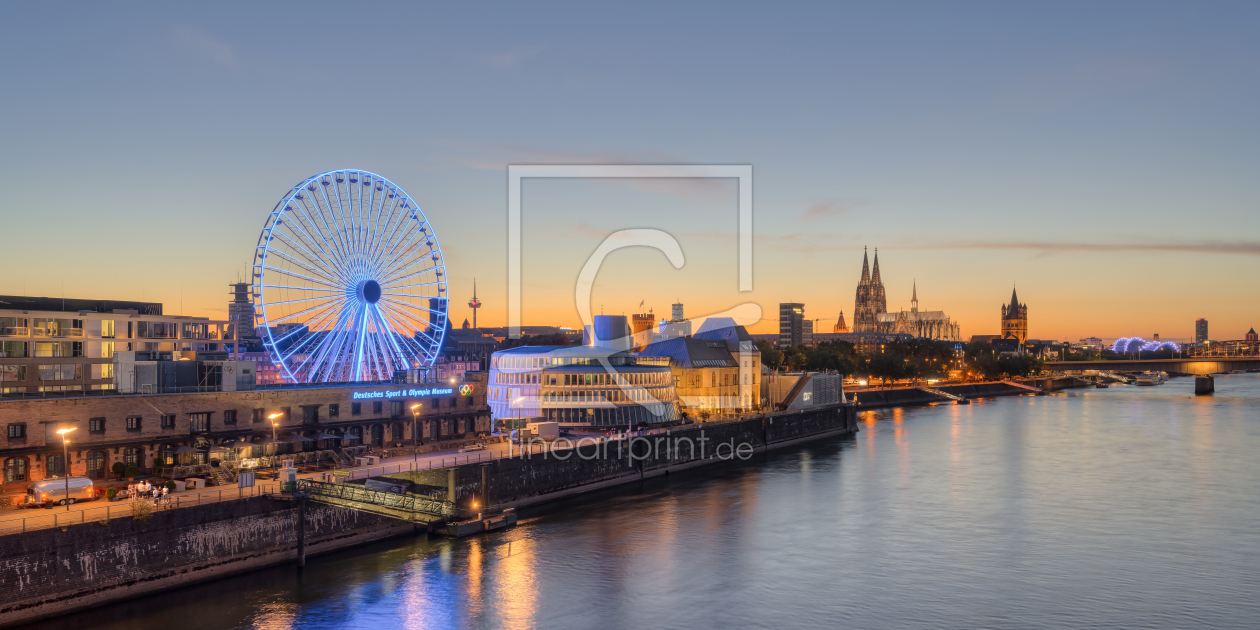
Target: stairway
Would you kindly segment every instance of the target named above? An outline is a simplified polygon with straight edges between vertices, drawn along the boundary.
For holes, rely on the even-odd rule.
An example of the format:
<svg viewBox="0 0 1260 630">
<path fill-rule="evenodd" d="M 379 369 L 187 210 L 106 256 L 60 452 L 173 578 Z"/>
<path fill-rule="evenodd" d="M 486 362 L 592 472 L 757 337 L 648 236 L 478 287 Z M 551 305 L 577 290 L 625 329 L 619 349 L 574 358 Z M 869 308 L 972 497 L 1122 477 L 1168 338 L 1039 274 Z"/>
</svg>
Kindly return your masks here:
<svg viewBox="0 0 1260 630">
<path fill-rule="evenodd" d="M 235 480 L 229 471 L 221 465 L 212 469 L 217 486 L 229 486 L 234 484 Z"/>
<path fill-rule="evenodd" d="M 924 387 L 919 387 L 920 390 L 933 395 L 960 402 L 965 400 L 964 397 L 948 393 L 939 389 Z"/>
</svg>

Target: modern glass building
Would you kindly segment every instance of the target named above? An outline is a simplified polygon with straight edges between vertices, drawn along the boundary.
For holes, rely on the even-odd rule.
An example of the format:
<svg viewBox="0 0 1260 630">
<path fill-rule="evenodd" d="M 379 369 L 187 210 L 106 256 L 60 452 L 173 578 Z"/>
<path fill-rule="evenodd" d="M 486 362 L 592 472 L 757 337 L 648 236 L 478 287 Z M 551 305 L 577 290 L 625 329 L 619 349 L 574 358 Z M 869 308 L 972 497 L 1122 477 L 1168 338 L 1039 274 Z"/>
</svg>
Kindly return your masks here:
<svg viewBox="0 0 1260 630">
<path fill-rule="evenodd" d="M 494 353 L 491 360 L 488 388 L 488 402 L 495 418 L 538 418 L 559 423 L 563 426 L 625 426 L 670 422 L 678 419 L 678 400 L 668 358 L 646 357 L 589 346 L 525 346 Z"/>
</svg>

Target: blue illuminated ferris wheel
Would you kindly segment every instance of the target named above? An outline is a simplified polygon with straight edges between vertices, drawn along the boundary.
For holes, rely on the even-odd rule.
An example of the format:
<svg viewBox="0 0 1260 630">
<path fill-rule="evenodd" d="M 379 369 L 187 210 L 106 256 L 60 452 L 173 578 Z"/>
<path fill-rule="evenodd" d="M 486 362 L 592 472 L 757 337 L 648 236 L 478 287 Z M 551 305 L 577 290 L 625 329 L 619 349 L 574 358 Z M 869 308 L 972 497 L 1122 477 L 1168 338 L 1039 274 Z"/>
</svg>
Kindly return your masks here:
<svg viewBox="0 0 1260 630">
<path fill-rule="evenodd" d="M 447 286 L 443 257 L 434 231 L 421 210 L 403 190 L 385 178 L 364 170 L 336 170 L 310 177 L 289 191 L 269 214 L 257 245 L 253 268 L 253 299 L 257 329 L 270 357 L 284 379 L 296 383 L 388 380 L 400 369 L 431 367 L 441 350 L 447 318 Z"/>
</svg>

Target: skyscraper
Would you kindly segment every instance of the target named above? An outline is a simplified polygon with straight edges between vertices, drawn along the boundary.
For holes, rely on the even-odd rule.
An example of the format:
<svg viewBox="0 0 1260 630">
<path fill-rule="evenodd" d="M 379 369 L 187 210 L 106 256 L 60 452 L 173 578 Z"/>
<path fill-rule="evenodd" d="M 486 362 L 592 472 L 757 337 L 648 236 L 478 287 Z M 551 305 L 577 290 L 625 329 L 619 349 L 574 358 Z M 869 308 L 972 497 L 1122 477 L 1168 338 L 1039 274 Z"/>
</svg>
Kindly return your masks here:
<svg viewBox="0 0 1260 630">
<path fill-rule="evenodd" d="M 1195 343 L 1202 343 L 1209 340 L 1208 325 L 1208 320 L 1200 318 L 1195 321 Z"/>
<path fill-rule="evenodd" d="M 782 347 L 807 345 L 805 336 L 806 328 L 804 314 L 804 303 L 781 303 L 779 317 L 780 329 L 779 346 Z M 812 322 L 810 322 L 810 331 L 812 334 Z"/>
<path fill-rule="evenodd" d="M 878 258 L 878 252 L 876 248 L 873 272 L 869 269 L 867 256 L 864 250 L 862 276 L 856 291 L 853 327 L 853 332 L 879 332 L 878 314 L 887 313 L 886 296 L 880 273 Z"/>
</svg>

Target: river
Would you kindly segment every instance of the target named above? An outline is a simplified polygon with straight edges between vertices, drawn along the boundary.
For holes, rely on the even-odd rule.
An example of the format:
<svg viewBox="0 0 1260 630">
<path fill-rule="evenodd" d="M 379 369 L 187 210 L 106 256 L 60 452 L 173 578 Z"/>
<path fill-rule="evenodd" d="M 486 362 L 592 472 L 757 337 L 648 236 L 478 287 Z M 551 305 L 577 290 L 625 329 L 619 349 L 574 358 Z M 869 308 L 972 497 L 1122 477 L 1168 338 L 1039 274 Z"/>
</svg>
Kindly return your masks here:
<svg viewBox="0 0 1260 630">
<path fill-rule="evenodd" d="M 283 566 L 47 621 L 38 627 L 115 629 L 290 628 L 707 628 L 1256 628 L 1260 614 L 1260 375 L 1218 376 L 1215 396 L 1193 397 L 1191 379 L 1175 379 L 1160 387 L 1119 386 L 944 406 L 863 412 L 857 437 L 824 440 L 726 465 L 523 511 L 521 524 L 506 532 L 463 540 L 397 539 L 311 559 L 304 571 Z"/>
</svg>

